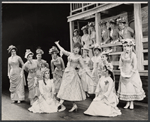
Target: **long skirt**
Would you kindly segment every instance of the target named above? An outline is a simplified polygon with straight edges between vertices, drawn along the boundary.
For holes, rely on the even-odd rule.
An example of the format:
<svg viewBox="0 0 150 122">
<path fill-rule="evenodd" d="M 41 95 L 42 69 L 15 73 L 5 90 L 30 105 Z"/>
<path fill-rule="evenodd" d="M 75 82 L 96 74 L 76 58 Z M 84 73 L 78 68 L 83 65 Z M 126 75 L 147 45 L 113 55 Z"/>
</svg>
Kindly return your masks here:
<svg viewBox="0 0 150 122">
<path fill-rule="evenodd" d="M 29 99 L 33 99 L 32 100 L 38 96 L 39 96 L 40 92 L 39 91 L 39 87 L 36 85 L 35 87 L 34 84 L 35 83 L 34 76 L 37 74 L 33 74 L 32 77 L 28 77 L 27 79 L 28 83 L 29 94 L 28 98 L 29 96 Z"/>
<path fill-rule="evenodd" d="M 19 101 L 17 100 L 21 101 L 25 100 L 25 91 L 24 90 L 25 80 L 24 75 L 22 79 L 20 75 L 21 69 L 22 68 L 17 67 L 19 68 L 11 69 L 10 72 L 10 86 L 9 90 L 11 93 L 10 97 L 11 95 L 11 100 L 15 101 Z"/>
<path fill-rule="evenodd" d="M 120 76 L 119 88 L 118 89 L 118 96 L 120 100 L 128 101 L 139 100 L 143 100 L 145 97 L 145 93 L 142 87 L 142 84 L 139 73 L 138 72 L 137 70 L 132 76 L 131 78 L 127 79 L 123 78 L 125 77 Z"/>
<path fill-rule="evenodd" d="M 58 93 L 57 97 L 64 100 L 71 101 L 81 101 L 86 99 L 86 96 L 81 83 L 81 80 L 77 72 L 74 68 L 70 67 L 66 68 L 64 73 L 63 76 L 62 81 L 59 92 Z"/>
<path fill-rule="evenodd" d="M 117 108 L 116 101 L 112 102 L 114 103 L 112 104 L 106 99 L 104 98 L 102 101 L 100 98 L 96 97 L 92 102 L 89 107 L 84 113 L 85 114 L 95 116 L 104 116 L 113 117 L 119 115 L 121 115 L 121 111 Z"/>
<path fill-rule="evenodd" d="M 88 93 L 90 94 L 94 94 L 96 89 L 96 84 L 92 78 L 92 74 L 91 76 L 92 72 L 91 71 L 87 69 L 86 71 L 85 71 L 81 69 L 80 68 L 79 74 L 81 78 L 82 82 L 83 90 Z"/>
<path fill-rule="evenodd" d="M 57 94 L 60 88 L 61 83 L 62 81 L 63 71 L 56 68 L 55 69 L 53 77 L 53 80 L 55 88 L 55 91 Z"/>
<path fill-rule="evenodd" d="M 38 98 L 28 110 L 34 113 L 52 113 L 57 112 L 58 108 L 58 103 L 60 103 L 56 100 L 51 98 L 46 98 L 46 99 L 42 96 L 40 95 Z"/>
</svg>

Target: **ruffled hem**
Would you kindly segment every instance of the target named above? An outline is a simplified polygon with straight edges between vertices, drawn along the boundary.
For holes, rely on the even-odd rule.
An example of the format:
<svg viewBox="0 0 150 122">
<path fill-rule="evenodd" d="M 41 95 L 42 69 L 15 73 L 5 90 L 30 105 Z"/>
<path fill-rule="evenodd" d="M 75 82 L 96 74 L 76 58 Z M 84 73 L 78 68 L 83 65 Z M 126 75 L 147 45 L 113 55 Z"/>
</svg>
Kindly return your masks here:
<svg viewBox="0 0 150 122">
<path fill-rule="evenodd" d="M 146 97 L 144 93 L 140 95 L 125 95 L 117 93 L 118 96 L 120 100 L 128 101 L 132 101 L 136 100 L 140 101 L 144 99 Z"/>
</svg>

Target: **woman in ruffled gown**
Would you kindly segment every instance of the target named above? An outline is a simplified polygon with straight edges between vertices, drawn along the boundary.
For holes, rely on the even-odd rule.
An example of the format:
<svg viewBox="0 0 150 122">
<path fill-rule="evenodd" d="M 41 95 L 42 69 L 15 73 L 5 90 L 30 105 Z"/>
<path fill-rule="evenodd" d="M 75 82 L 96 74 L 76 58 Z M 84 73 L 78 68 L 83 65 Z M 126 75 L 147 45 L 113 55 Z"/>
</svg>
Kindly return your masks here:
<svg viewBox="0 0 150 122">
<path fill-rule="evenodd" d="M 54 46 L 49 50 L 49 54 L 53 55 L 52 56 L 51 65 L 51 71 L 53 75 L 53 80 L 55 88 L 56 95 L 58 93 L 61 83 L 63 74 L 65 67 L 63 59 L 57 55 L 59 53 L 58 49 Z"/>
<path fill-rule="evenodd" d="M 88 48 L 84 46 L 82 49 L 82 54 L 83 52 L 82 56 L 84 63 L 84 65 L 85 69 L 84 67 L 85 70 L 80 69 L 79 72 L 80 78 L 81 76 L 83 88 L 84 90 L 87 94 L 87 96 L 90 96 L 88 94 L 96 94 L 95 93 L 96 85 L 94 81 L 93 80 L 92 76 L 91 67 L 92 62 L 88 55 L 89 51 L 89 49 Z"/>
<path fill-rule="evenodd" d="M 99 81 L 96 89 L 96 96 L 93 100 L 89 107 L 84 113 L 85 114 L 95 116 L 104 116 L 113 117 L 119 115 L 121 115 L 121 111 L 118 109 L 117 105 L 119 101 L 117 96 L 115 92 L 114 82 L 112 71 L 111 65 L 110 67 L 109 64 L 105 64 L 107 65 L 104 65 L 102 72 L 102 76 Z"/>
<path fill-rule="evenodd" d="M 118 95 L 120 100 L 127 101 L 127 103 L 125 107 L 123 108 L 127 108 L 129 107 L 130 109 L 134 109 L 134 105 L 133 101 L 138 100 L 136 101 L 140 101 L 144 99 L 145 97 L 145 93 L 142 87 L 142 81 L 141 81 L 139 73 L 137 67 L 138 64 L 136 54 L 132 51 L 133 49 L 134 44 L 135 46 L 133 39 L 126 39 L 121 43 L 123 43 L 123 47 L 124 51 L 121 55 L 120 60 L 119 67 L 121 72 L 119 86 L 118 91 Z"/>
<path fill-rule="evenodd" d="M 39 80 L 39 84 L 40 96 L 38 98 L 28 110 L 34 113 L 53 113 L 58 111 L 58 103 L 59 103 L 55 98 L 54 96 L 55 92 L 55 87 L 52 79 L 50 79 L 49 69 L 47 68 L 46 67 L 44 71 L 43 69 L 43 79 L 41 80 Z"/>
<path fill-rule="evenodd" d="M 67 66 L 64 72 L 63 76 L 62 81 L 59 92 L 58 91 L 57 97 L 61 99 L 60 104 L 60 105 L 65 101 L 63 100 L 71 101 L 73 104 L 73 106 L 71 110 L 68 111 L 70 112 L 74 112 L 72 111 L 77 110 L 77 104 L 76 106 L 75 101 L 81 101 L 86 99 L 86 96 L 82 86 L 81 80 L 77 71 L 76 72 L 76 67 L 80 64 L 82 68 L 84 67 L 83 60 L 81 56 L 80 54 L 79 56 L 79 52 L 81 47 L 80 43 L 76 43 L 74 46 L 73 51 L 73 53 L 66 51 L 60 46 L 58 42 L 55 42 L 58 47 L 61 51 L 61 52 L 67 56 L 68 56 L 68 61 Z M 65 106 L 58 111 L 62 111 L 66 109 Z"/>
<path fill-rule="evenodd" d="M 36 99 L 39 94 L 39 92 L 37 84 L 37 79 L 38 81 L 37 76 L 37 70 L 39 69 L 39 65 L 37 61 L 38 60 L 34 60 L 33 57 L 34 54 L 29 50 L 31 49 L 27 49 L 25 54 L 25 58 L 28 60 L 24 65 L 22 70 L 22 74 L 24 70 L 28 72 L 27 81 L 28 82 L 29 96 L 28 96 L 30 100 L 30 101 L 31 106 Z"/>
<path fill-rule="evenodd" d="M 25 100 L 25 96 L 24 85 L 26 85 L 25 79 L 23 73 L 21 76 L 21 68 L 19 67 L 20 63 L 22 67 L 24 64 L 20 56 L 19 57 L 16 53 L 17 48 L 15 46 L 11 45 L 10 45 L 8 49 L 8 52 L 12 54 L 11 55 L 8 59 L 8 76 L 10 80 L 10 86 L 9 90 L 11 93 L 10 97 L 11 97 L 12 102 L 13 104 L 16 100 L 19 103 L 24 100 Z"/>
</svg>

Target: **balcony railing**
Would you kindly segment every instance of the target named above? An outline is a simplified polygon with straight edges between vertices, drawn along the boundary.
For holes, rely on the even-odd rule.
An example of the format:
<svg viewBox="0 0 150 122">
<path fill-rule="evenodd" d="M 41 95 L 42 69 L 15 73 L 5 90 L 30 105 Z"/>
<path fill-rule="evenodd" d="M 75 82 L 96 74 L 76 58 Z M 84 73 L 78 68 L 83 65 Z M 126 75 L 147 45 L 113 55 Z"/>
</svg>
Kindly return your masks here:
<svg viewBox="0 0 150 122">
<path fill-rule="evenodd" d="M 98 6 L 103 5 L 99 3 L 73 3 L 71 4 L 70 5 L 70 13 L 71 15 L 74 14 L 88 10 Z"/>
</svg>

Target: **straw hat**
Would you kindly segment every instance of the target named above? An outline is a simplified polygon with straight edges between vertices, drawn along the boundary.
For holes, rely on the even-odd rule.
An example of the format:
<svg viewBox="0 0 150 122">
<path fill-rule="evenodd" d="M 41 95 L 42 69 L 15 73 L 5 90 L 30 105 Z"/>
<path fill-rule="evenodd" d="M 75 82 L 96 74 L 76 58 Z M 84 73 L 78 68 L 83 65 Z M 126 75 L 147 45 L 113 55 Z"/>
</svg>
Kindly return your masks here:
<svg viewBox="0 0 150 122">
<path fill-rule="evenodd" d="M 101 52 L 102 49 L 98 43 L 94 44 L 93 47 L 94 51 L 95 49 L 99 49 Z"/>
<path fill-rule="evenodd" d="M 12 49 L 18 50 L 17 49 L 14 45 L 10 45 L 7 50 L 8 50 L 8 53 L 10 53 Z"/>
<path fill-rule="evenodd" d="M 33 51 L 32 53 L 30 49 L 26 49 L 25 56 L 26 60 L 28 56 L 29 55 L 31 54 L 34 55 Z"/>
<path fill-rule="evenodd" d="M 84 26 L 81 28 L 82 31 L 86 29 L 88 29 L 87 26 L 88 25 Z"/>
</svg>

